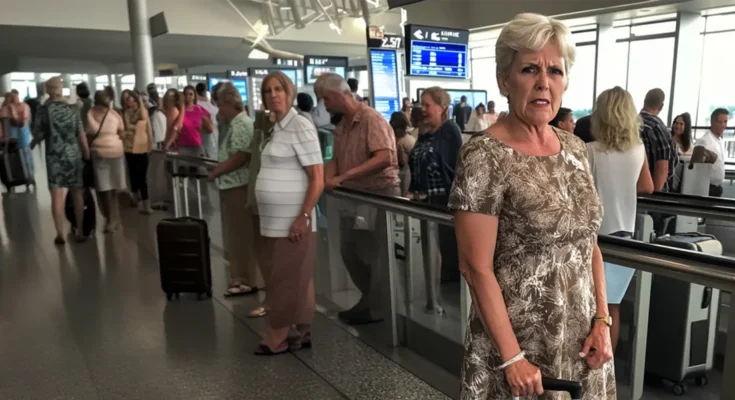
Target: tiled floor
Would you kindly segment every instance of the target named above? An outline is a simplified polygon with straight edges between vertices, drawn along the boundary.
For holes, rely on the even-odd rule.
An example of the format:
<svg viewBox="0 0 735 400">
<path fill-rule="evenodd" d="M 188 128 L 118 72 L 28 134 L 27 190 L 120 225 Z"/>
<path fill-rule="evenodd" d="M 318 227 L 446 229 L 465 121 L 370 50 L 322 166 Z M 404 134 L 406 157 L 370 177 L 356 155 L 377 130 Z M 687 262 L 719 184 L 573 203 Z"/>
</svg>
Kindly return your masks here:
<svg viewBox="0 0 735 400">
<path fill-rule="evenodd" d="M 48 191 L 42 187 L 37 194 L 3 195 L 0 221 L 0 399 L 387 399 L 448 399 L 444 395 L 371 348 L 324 316 L 317 316 L 314 327 L 314 349 L 271 358 L 261 358 L 251 355 L 262 330 L 262 321 L 246 319 L 245 315 L 258 301 L 252 297 L 230 301 L 221 297 L 225 282 L 223 262 L 217 253 L 212 257 L 216 297 L 210 301 L 198 301 L 188 296 L 168 304 L 160 288 L 153 233 L 156 219 L 141 216 L 131 210 L 124 210 L 124 230 L 111 235 L 100 235 L 85 244 L 71 243 L 60 249 L 55 247 Z"/>
</svg>

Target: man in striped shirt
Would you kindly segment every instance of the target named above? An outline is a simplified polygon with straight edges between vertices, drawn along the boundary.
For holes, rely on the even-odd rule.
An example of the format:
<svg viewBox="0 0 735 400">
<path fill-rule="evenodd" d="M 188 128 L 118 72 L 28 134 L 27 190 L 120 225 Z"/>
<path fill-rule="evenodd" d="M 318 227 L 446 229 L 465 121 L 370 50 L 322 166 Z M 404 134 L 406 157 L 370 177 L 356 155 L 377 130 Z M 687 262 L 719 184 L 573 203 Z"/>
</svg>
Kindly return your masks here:
<svg viewBox="0 0 735 400">
<path fill-rule="evenodd" d="M 666 192 L 669 191 L 669 181 L 675 171 L 678 161 L 678 155 L 673 138 L 668 128 L 659 116 L 664 107 L 665 95 L 661 89 L 652 89 L 647 94 L 644 103 L 644 107 L 640 114 L 642 121 L 640 136 L 644 144 L 651 174 L 654 182 L 654 190 Z"/>
</svg>

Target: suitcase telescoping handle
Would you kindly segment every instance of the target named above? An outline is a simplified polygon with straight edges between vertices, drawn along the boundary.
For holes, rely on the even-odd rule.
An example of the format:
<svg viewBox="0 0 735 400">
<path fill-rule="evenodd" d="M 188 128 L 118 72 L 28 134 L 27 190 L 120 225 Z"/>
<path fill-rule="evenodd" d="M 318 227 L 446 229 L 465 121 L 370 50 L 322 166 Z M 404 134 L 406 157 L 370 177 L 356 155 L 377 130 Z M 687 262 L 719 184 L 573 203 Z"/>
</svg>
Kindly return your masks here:
<svg viewBox="0 0 735 400">
<path fill-rule="evenodd" d="M 555 379 L 551 378 L 543 377 L 542 380 L 542 384 L 545 391 L 557 391 L 566 392 L 570 393 L 572 400 L 581 400 L 583 393 L 583 387 L 581 382 L 572 381 Z M 518 400 L 520 397 L 513 397 L 513 400 Z"/>
</svg>

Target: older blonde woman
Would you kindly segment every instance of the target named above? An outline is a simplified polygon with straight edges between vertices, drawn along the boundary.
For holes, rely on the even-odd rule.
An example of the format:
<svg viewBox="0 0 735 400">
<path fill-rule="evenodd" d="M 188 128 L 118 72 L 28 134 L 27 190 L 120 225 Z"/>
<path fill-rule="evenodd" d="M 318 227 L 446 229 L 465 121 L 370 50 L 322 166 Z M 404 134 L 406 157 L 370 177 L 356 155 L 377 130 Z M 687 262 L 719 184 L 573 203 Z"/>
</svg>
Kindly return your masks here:
<svg viewBox="0 0 735 400">
<path fill-rule="evenodd" d="M 618 86 L 600 93 L 591 117 L 592 134 L 596 141 L 587 144 L 588 156 L 597 191 L 605 211 L 599 233 L 631 239 L 635 228 L 637 193 L 653 193 L 654 186 L 646 158 L 645 147 L 639 136 L 640 119 L 632 97 L 628 92 Z M 607 299 L 612 319 L 611 338 L 614 351 L 619 337 L 620 305 L 634 273 L 633 269 L 605 262 L 605 279 L 607 287 Z"/>
<path fill-rule="evenodd" d="M 78 108 L 74 105 L 68 104 L 62 93 L 63 85 L 60 78 L 55 77 L 48 80 L 45 85 L 46 92 L 49 96 L 48 101 L 39 108 L 34 127 L 34 137 L 31 143 L 31 148 L 43 141 L 47 141 L 45 148 L 48 183 L 52 199 L 52 213 L 57 235 L 55 241 L 55 245 L 64 245 L 64 210 L 66 191 L 72 190 L 76 226 L 83 227 L 83 214 L 84 210 L 83 195 L 83 159 L 89 159 L 90 151 Z M 85 241 L 80 229 L 76 236 L 76 241 Z"/>
<path fill-rule="evenodd" d="M 473 302 L 470 315 L 462 374 L 461 399 L 507 399 L 514 395 L 534 400 L 543 393 L 541 375 L 583 382 L 585 400 L 614 400 L 616 395 L 603 262 L 595 239 L 602 219 L 602 209 L 591 177 L 584 144 L 572 135 L 548 125 L 559 109 L 575 57 L 575 49 L 567 27 L 556 20 L 535 14 L 521 14 L 504 27 L 496 44 L 497 80 L 502 93 L 509 99 L 510 113 L 480 136 L 473 137 L 461 150 L 449 206 L 454 211 L 461 270 L 469 285 Z M 562 395 L 549 394 L 539 398 L 560 400 Z"/>
<path fill-rule="evenodd" d="M 230 297 L 254 294 L 262 284 L 258 280 L 253 244 L 253 216 L 250 208 L 246 207 L 248 198 L 248 185 L 254 183 L 250 180 L 248 169 L 251 156 L 251 145 L 254 133 L 253 122 L 244 112 L 244 106 L 240 93 L 232 83 L 226 81 L 217 90 L 216 95 L 218 110 L 219 141 L 218 164 L 209 174 L 210 179 L 216 181 L 222 203 L 222 220 L 224 231 L 223 237 L 229 262 L 230 280 L 225 296 Z"/>
<path fill-rule="evenodd" d="M 315 207 L 324 187 L 324 175 L 320 145 L 314 124 L 297 113 L 292 106 L 296 94 L 292 81 L 282 72 L 275 70 L 264 79 L 261 88 L 261 96 L 270 112 L 273 128 L 263 144 L 260 171 L 257 177 L 256 190 L 262 245 L 260 249 L 267 289 L 268 331 L 255 353 L 259 355 L 273 355 L 285 353 L 291 348 L 311 347 L 311 325 L 315 308 L 314 271 L 317 244 Z M 292 342 L 287 342 L 288 331 L 294 325 L 300 336 Z"/>
</svg>

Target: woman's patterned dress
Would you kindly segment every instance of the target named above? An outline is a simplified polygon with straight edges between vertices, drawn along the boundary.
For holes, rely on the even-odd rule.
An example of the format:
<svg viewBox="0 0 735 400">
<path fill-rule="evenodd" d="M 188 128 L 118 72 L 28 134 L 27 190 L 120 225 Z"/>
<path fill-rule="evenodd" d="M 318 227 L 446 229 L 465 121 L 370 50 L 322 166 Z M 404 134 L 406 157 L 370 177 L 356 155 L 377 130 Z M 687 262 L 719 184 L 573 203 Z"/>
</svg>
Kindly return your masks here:
<svg viewBox="0 0 735 400">
<path fill-rule="evenodd" d="M 74 105 L 58 102 L 49 102 L 39 108 L 34 128 L 34 135 L 45 137 L 46 163 L 49 188 L 79 188 L 83 186 L 83 165 L 82 154 L 79 142 L 79 137 L 83 129 L 79 108 Z"/>
<path fill-rule="evenodd" d="M 592 272 L 592 255 L 602 217 L 602 210 L 590 172 L 584 143 L 569 133 L 556 131 L 561 143 L 561 153 L 548 157 L 526 155 L 518 152 L 486 133 L 476 135 L 462 148 L 449 204 L 450 209 L 480 213 L 499 217 L 494 263 L 494 271 L 502 291 L 514 332 L 529 361 L 540 368 L 543 376 L 584 382 L 584 400 L 614 400 L 616 394 L 613 362 L 607 363 L 602 369 L 591 371 L 579 354 L 588 335 L 596 312 L 594 284 Z M 487 333 L 473 307 L 470 314 L 462 373 L 461 400 L 511 400 L 511 393 L 503 371 L 496 369 L 502 363 L 498 350 Z M 527 399 L 568 399 L 568 394 L 546 392 L 543 396 L 532 396 Z"/>
</svg>

